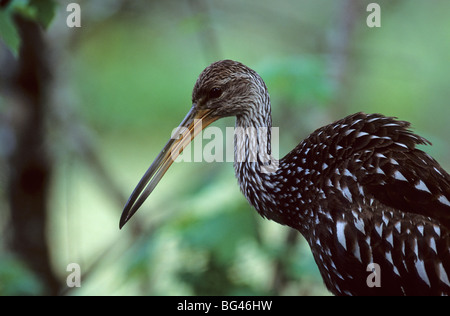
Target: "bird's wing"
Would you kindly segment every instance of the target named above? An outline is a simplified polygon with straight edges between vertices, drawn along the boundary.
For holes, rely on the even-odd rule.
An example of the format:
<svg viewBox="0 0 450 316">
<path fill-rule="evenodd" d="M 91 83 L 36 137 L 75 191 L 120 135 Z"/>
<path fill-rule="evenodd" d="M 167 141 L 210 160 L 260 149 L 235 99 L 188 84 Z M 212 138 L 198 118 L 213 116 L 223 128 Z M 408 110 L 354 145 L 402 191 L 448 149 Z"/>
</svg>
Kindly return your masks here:
<svg viewBox="0 0 450 316">
<path fill-rule="evenodd" d="M 434 219 L 450 229 L 450 175 L 441 167 L 437 161 L 415 146 L 423 144 L 430 144 L 427 140 L 411 132 L 408 128 L 410 123 L 376 114 L 371 115 L 360 113 L 346 119 L 339 126 L 344 130 L 334 135 L 339 135 L 334 141 L 335 145 L 345 149 L 342 154 L 341 161 L 348 161 L 346 167 L 350 173 L 356 177 L 366 193 L 386 205 L 404 212 L 420 214 Z"/>
<path fill-rule="evenodd" d="M 450 175 L 432 158 L 416 147 L 430 142 L 408 130 L 409 123 L 377 114 L 371 115 L 357 113 L 315 131 L 284 158 L 280 161 L 283 169 L 279 171 L 282 195 L 280 205 L 287 205 L 286 210 L 295 208 L 288 203 L 309 204 L 303 208 L 307 217 L 311 208 L 319 211 L 313 231 L 314 241 L 320 240 L 321 246 L 312 248 L 323 277 L 330 280 L 327 284 L 330 289 L 336 289 L 333 282 L 340 279 L 347 280 L 338 286 L 342 291 L 349 282 L 344 275 L 365 275 L 367 263 L 374 262 L 380 264 L 384 272 L 383 293 L 431 293 L 448 292 L 450 230 Z M 368 293 L 365 281 L 359 293 Z M 336 277 L 329 276 L 333 269 L 340 272 Z M 295 197 L 300 189 L 301 201 Z M 307 231 L 300 225 L 299 230 Z M 333 292 L 342 294 L 338 289 Z M 432 288 L 434 292 L 425 292 Z M 355 283 L 353 289 L 359 286 Z"/>
</svg>

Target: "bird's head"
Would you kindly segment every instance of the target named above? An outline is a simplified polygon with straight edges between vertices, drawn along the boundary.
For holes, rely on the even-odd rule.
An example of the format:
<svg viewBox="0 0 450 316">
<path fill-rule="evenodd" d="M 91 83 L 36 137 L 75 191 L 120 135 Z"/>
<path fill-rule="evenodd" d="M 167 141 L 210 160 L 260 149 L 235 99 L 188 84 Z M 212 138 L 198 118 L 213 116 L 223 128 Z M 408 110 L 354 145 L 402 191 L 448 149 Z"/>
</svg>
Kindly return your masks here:
<svg viewBox="0 0 450 316">
<path fill-rule="evenodd" d="M 263 99 L 268 97 L 267 90 L 263 80 L 256 72 L 244 65 L 238 62 L 230 60 L 223 60 L 214 63 L 207 67 L 200 75 L 193 89 L 192 98 L 193 108 L 197 111 L 204 112 L 208 112 L 208 116 L 218 118 L 229 116 L 243 116 L 252 115 L 252 112 L 260 110 L 259 105 L 267 103 Z"/>
<path fill-rule="evenodd" d="M 194 87 L 192 95 L 192 107 L 171 138 L 153 162 L 136 187 L 125 206 L 120 221 L 120 228 L 126 223 L 139 208 L 154 189 L 167 170 L 182 151 L 201 131 L 213 122 L 223 117 L 235 116 L 240 120 L 251 117 L 253 113 L 268 109 L 260 109 L 262 105 L 269 106 L 267 89 L 261 77 L 254 71 L 239 62 L 228 60 L 223 60 L 214 63 L 207 67 L 200 75 Z M 262 127 L 268 122 L 261 122 Z"/>
</svg>

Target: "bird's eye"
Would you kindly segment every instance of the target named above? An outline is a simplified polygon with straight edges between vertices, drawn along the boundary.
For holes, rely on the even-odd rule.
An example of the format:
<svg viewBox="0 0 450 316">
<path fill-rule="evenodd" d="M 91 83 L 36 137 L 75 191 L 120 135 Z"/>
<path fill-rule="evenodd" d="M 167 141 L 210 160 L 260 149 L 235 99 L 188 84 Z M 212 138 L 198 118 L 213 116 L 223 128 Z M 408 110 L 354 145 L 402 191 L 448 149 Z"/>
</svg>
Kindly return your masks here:
<svg viewBox="0 0 450 316">
<path fill-rule="evenodd" d="M 209 98 L 214 99 L 220 97 L 222 94 L 222 89 L 220 88 L 214 87 L 216 88 L 212 88 L 209 93 Z"/>
</svg>

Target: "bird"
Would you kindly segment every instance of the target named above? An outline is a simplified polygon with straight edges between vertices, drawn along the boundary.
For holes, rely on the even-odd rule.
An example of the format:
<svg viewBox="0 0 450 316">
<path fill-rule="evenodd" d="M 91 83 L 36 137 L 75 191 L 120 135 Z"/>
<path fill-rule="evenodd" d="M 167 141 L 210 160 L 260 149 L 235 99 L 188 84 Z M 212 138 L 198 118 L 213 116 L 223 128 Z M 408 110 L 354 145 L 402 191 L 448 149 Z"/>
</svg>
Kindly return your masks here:
<svg viewBox="0 0 450 316">
<path fill-rule="evenodd" d="M 171 137 L 144 175 L 132 193 L 124 208 L 119 225 L 121 229 L 136 212 L 152 192 L 174 160 L 199 132 L 221 117 L 236 116 L 234 140 L 234 170 L 241 192 L 262 217 L 296 229 L 308 243 L 325 285 L 332 294 L 339 296 L 389 295 L 398 296 L 423 295 L 450 295 L 450 176 L 435 159 L 416 146 L 432 144 L 411 131 L 409 122 L 378 114 L 356 113 L 315 130 L 283 158 L 278 159 L 272 155 L 271 140 L 272 119 L 269 92 L 263 80 L 257 72 L 239 62 L 231 60 L 220 60 L 206 67 L 197 79 L 192 92 L 192 107 L 180 125 L 176 136 Z"/>
</svg>

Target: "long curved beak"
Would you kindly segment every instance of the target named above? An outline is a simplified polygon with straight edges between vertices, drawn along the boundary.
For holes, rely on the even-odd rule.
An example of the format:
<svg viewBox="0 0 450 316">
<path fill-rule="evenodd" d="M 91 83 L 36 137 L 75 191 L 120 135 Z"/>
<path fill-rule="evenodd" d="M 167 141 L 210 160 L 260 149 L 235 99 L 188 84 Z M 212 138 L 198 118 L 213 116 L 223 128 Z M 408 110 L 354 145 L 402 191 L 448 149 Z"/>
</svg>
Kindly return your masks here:
<svg viewBox="0 0 450 316">
<path fill-rule="evenodd" d="M 176 131 L 155 159 L 138 184 L 129 198 L 125 206 L 120 219 L 119 228 L 121 229 L 137 211 L 152 192 L 170 166 L 189 143 L 205 128 L 219 118 L 211 116 L 211 110 L 197 110 L 194 104 L 189 112 L 181 123 Z"/>
</svg>

